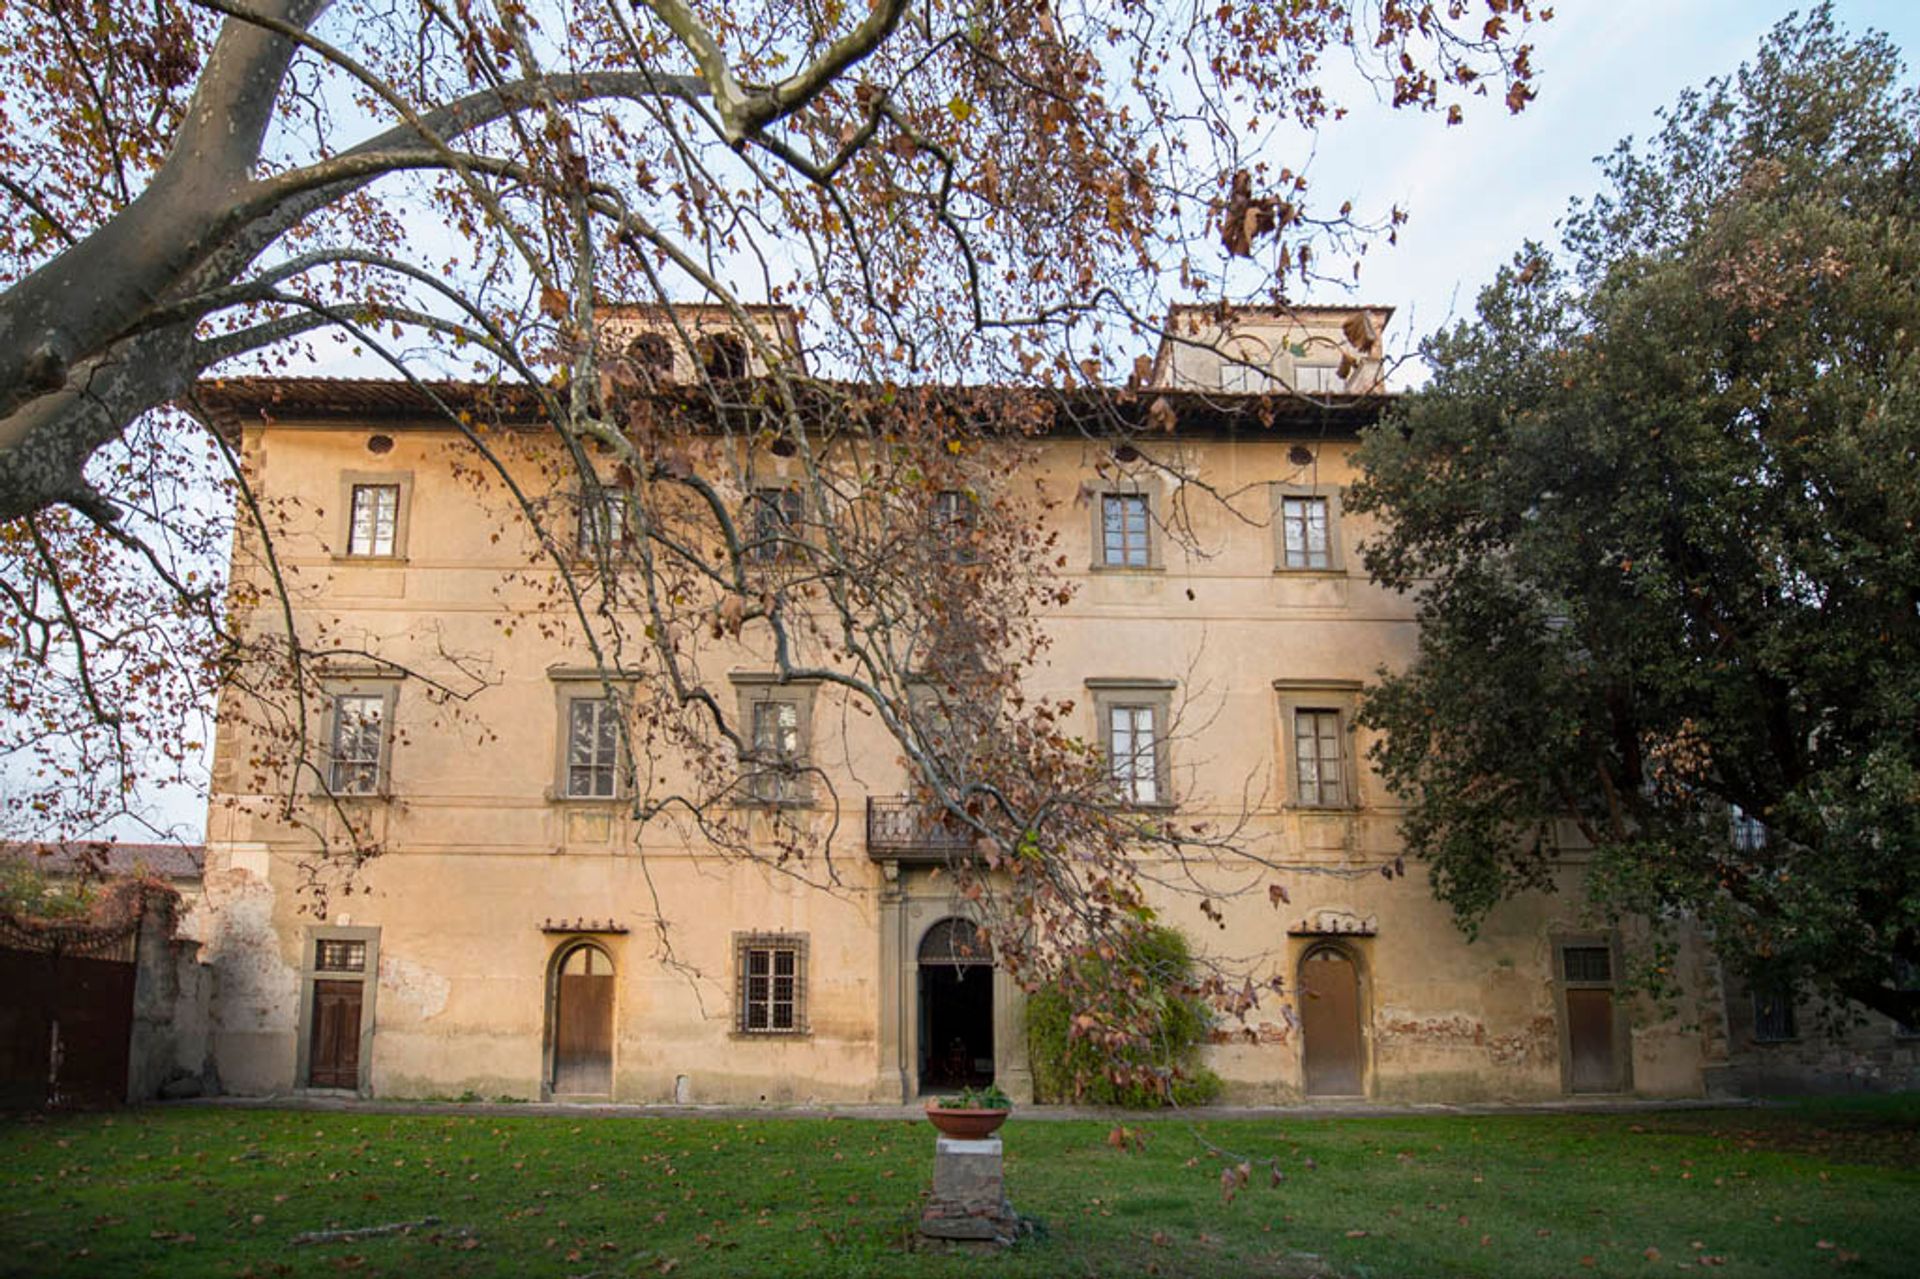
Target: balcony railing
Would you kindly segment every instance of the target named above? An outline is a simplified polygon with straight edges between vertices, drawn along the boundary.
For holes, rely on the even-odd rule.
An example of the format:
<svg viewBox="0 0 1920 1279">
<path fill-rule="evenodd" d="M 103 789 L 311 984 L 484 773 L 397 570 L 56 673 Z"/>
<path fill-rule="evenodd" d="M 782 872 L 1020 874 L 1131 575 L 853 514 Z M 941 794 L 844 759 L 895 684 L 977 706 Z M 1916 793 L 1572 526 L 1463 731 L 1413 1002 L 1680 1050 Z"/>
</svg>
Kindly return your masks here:
<svg viewBox="0 0 1920 1279">
<path fill-rule="evenodd" d="M 874 797 L 867 798 L 866 837 L 868 855 L 872 860 L 891 861 L 902 860 L 945 861 L 968 854 L 972 847 L 972 836 L 952 822 L 946 814 L 932 810 L 906 797 Z"/>
</svg>

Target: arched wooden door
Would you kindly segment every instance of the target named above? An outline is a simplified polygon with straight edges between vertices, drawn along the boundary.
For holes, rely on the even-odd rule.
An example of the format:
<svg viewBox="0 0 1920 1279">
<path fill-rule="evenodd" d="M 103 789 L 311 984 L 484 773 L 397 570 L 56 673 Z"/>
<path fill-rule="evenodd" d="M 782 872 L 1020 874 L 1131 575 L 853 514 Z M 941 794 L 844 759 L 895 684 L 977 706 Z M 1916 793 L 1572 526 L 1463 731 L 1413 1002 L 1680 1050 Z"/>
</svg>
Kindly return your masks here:
<svg viewBox="0 0 1920 1279">
<path fill-rule="evenodd" d="M 599 946 L 587 943 L 576 945 L 564 953 L 556 968 L 553 995 L 551 1092 L 555 1095 L 581 1095 L 604 1096 L 611 1094 L 614 996 L 614 975 L 610 958 Z"/>
<path fill-rule="evenodd" d="M 1359 973 L 1353 957 L 1340 946 L 1320 945 L 1310 949 L 1301 961 L 1298 990 L 1306 1094 L 1310 1096 L 1352 1096 L 1364 1093 L 1364 1061 Z"/>
<path fill-rule="evenodd" d="M 938 921 L 927 930 L 918 949 L 919 1037 L 919 1081 L 922 1089 L 948 1089 L 989 1084 L 994 1080 L 993 952 L 973 921 L 956 917 Z"/>
</svg>

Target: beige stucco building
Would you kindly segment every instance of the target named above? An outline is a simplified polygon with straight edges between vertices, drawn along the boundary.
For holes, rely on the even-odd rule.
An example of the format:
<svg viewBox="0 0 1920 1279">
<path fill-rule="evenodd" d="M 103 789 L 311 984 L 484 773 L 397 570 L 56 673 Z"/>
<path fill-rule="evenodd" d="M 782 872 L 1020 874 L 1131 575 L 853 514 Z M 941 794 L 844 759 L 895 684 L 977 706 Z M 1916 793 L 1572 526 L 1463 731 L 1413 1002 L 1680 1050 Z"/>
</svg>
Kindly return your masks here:
<svg viewBox="0 0 1920 1279">
<path fill-rule="evenodd" d="M 907 789 L 897 747 L 870 718 L 848 713 L 832 693 L 766 685 L 749 644 L 726 661 L 739 696 L 796 703 L 771 715 L 834 780 L 837 807 L 816 804 L 807 820 L 838 825 L 829 858 L 799 875 L 634 824 L 595 770 L 593 707 L 602 686 L 564 627 L 506 622 L 543 597 L 496 482 L 475 479 L 460 436 L 417 392 L 392 384 L 260 379 L 207 391 L 284 528 L 275 547 L 301 627 L 324 625 L 339 649 L 310 722 L 335 748 L 328 785 L 386 849 L 316 916 L 299 890 L 316 837 L 274 816 L 242 722 L 228 715 L 218 747 L 206 861 L 207 959 L 216 971 L 216 1055 L 225 1088 L 249 1094 L 337 1088 L 375 1096 L 588 1097 L 693 1102 L 893 1101 L 988 1074 L 1019 1098 L 1032 1093 L 1019 990 L 1001 969 L 951 943 L 972 908 L 889 801 Z M 1318 1095 L 1414 1100 L 1551 1097 L 1574 1091 L 1693 1095 L 1725 1052 L 1718 978 L 1704 951 L 1682 952 L 1683 998 L 1659 1010 L 1620 991 L 1622 938 L 1589 930 L 1571 892 L 1502 906 L 1470 945 L 1428 893 L 1419 865 L 1386 877 L 1400 850 L 1394 805 L 1366 764 L 1369 742 L 1352 721 L 1362 683 L 1413 652 L 1413 603 L 1369 584 L 1354 551 L 1367 529 L 1340 509 L 1356 433 L 1382 406 L 1378 338 L 1391 313 L 1380 308 L 1241 315 L 1226 329 L 1205 311 L 1176 313 L 1153 378 L 1179 406 L 1178 428 L 1153 441 L 1221 497 L 1183 503 L 1166 468 L 1115 463 L 1113 442 L 1066 433 L 1037 441 L 1021 477 L 1064 499 L 1049 512 L 1077 592 L 1046 619 L 1052 641 L 1033 692 L 1073 700 L 1087 741 L 1149 734 L 1158 754 L 1145 798 L 1224 823 L 1244 821 L 1254 862 L 1205 866 L 1193 892 L 1166 891 L 1158 905 L 1202 953 L 1256 980 L 1285 979 L 1244 1023 L 1223 1023 L 1207 1058 L 1233 1100 L 1282 1102 Z M 347 651 L 484 678 L 454 702 Z M 1161 525 L 1174 502 L 1187 522 L 1176 540 Z M 1223 906 L 1223 927 L 1201 913 L 1203 895 Z"/>
</svg>

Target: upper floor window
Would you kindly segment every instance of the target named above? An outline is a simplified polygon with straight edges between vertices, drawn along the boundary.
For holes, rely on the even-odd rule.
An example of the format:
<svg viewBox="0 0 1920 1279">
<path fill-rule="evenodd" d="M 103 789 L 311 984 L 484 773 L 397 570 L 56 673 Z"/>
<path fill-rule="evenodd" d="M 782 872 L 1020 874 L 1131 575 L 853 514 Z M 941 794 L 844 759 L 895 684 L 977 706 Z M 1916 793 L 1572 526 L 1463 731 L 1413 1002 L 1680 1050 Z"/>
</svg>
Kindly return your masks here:
<svg viewBox="0 0 1920 1279">
<path fill-rule="evenodd" d="M 1282 679 L 1274 680 L 1278 703 L 1282 777 L 1289 802 L 1297 807 L 1342 809 L 1362 806 L 1362 796 L 1352 731 L 1362 684 L 1356 681 L 1333 679 Z"/>
<path fill-rule="evenodd" d="M 757 488 L 752 497 L 750 541 L 746 549 L 748 558 L 763 563 L 769 563 L 793 557 L 797 552 L 803 516 L 803 496 L 797 488 Z"/>
<path fill-rule="evenodd" d="M 1299 708 L 1294 711 L 1292 728 L 1295 754 L 1297 803 L 1309 807 L 1344 807 L 1347 803 L 1343 733 L 1340 711 L 1329 708 Z"/>
<path fill-rule="evenodd" d="M 1346 379 L 1336 364 L 1299 363 L 1294 368 L 1293 388 L 1296 393 L 1307 395 L 1341 394 L 1346 390 Z"/>
<path fill-rule="evenodd" d="M 367 471 L 349 470 L 339 473 L 340 509 L 345 513 L 344 528 L 340 530 L 345 558 L 376 559 L 400 559 L 406 555 L 412 482 L 410 471 Z"/>
<path fill-rule="evenodd" d="M 1115 791 L 1124 802 L 1144 806 L 1168 805 L 1174 802 L 1169 774 L 1169 738 L 1174 681 L 1167 680 L 1114 678 L 1088 679 L 1098 725 L 1100 744 Z"/>
<path fill-rule="evenodd" d="M 810 800 L 809 769 L 811 714 L 815 685 L 808 683 L 781 683 L 768 674 L 737 673 L 732 676 L 739 699 L 740 722 L 745 736 L 742 764 L 743 793 L 749 802 L 764 804 L 805 804 Z"/>
<path fill-rule="evenodd" d="M 1342 568 L 1339 489 L 1332 485 L 1274 484 L 1272 514 L 1275 531 L 1276 566 L 1279 571 L 1308 572 L 1339 572 Z"/>
<path fill-rule="evenodd" d="M 1330 566 L 1328 505 L 1326 498 L 1311 496 L 1287 496 L 1282 502 L 1283 538 L 1283 566 L 1292 569 L 1324 569 Z"/>
<path fill-rule="evenodd" d="M 591 555 L 601 548 L 614 549 L 626 542 L 629 532 L 629 516 L 626 495 L 619 490 L 596 487 L 581 495 L 579 502 L 579 516 L 577 524 L 577 549 L 583 555 Z"/>
<path fill-rule="evenodd" d="M 373 795 L 382 791 L 388 697 L 379 693 L 345 693 L 334 696 L 330 743 L 329 789 L 337 795 Z"/>
<path fill-rule="evenodd" d="M 620 713 L 617 699 L 602 697 L 572 697 L 567 704 L 567 731 L 564 792 L 568 798 L 611 798 L 615 796 L 619 747 Z"/>
<path fill-rule="evenodd" d="M 1158 765 L 1159 741 L 1156 708 L 1151 705 L 1114 704 L 1107 707 L 1110 772 L 1122 796 L 1133 803 L 1152 804 L 1160 802 L 1161 794 Z"/>
<path fill-rule="evenodd" d="M 976 557 L 974 536 L 978 521 L 978 506 L 972 495 L 960 490 L 943 490 L 935 494 L 932 515 L 932 532 L 944 558 L 956 563 L 971 563 Z"/>
<path fill-rule="evenodd" d="M 348 554 L 356 556 L 391 557 L 396 554 L 400 499 L 400 486 L 396 483 L 352 484 Z"/>
<path fill-rule="evenodd" d="M 1101 564 L 1108 567 L 1151 567 L 1151 507 L 1148 495 L 1143 493 L 1105 493 L 1100 496 L 1101 530 Z"/>
</svg>

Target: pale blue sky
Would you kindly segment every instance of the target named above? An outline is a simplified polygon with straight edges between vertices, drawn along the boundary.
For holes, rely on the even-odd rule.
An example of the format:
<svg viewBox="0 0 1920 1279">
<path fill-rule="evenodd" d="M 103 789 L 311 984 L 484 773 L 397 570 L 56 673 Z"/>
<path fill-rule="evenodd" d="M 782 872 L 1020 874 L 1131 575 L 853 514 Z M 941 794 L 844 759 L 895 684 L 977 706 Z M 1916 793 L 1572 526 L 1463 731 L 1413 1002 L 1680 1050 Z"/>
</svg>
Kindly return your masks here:
<svg viewBox="0 0 1920 1279">
<path fill-rule="evenodd" d="M 1593 161 L 1627 135 L 1644 138 L 1656 129 L 1655 112 L 1687 88 L 1732 71 L 1751 56 L 1765 33 L 1782 18 L 1810 5 L 1758 0 L 1565 0 L 1536 35 L 1539 98 L 1516 118 L 1495 100 L 1478 105 L 1461 127 L 1367 104 L 1325 132 L 1311 174 L 1322 206 L 1334 192 L 1354 197 L 1357 212 L 1377 213 L 1397 202 L 1412 213 L 1396 247 L 1380 243 L 1367 254 L 1355 298 L 1399 307 L 1390 332 L 1396 351 L 1450 319 L 1471 316 L 1476 292 L 1527 237 L 1551 242 L 1570 198 L 1594 193 L 1601 183 Z M 1888 33 L 1910 63 L 1920 49 L 1920 0 L 1855 0 L 1833 6 L 1839 24 L 1854 35 L 1873 28 Z"/>
</svg>

